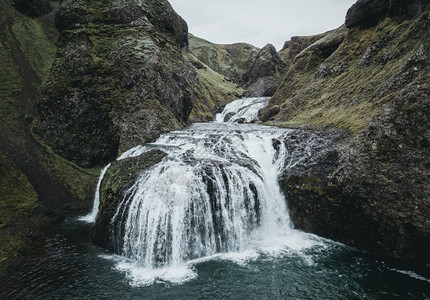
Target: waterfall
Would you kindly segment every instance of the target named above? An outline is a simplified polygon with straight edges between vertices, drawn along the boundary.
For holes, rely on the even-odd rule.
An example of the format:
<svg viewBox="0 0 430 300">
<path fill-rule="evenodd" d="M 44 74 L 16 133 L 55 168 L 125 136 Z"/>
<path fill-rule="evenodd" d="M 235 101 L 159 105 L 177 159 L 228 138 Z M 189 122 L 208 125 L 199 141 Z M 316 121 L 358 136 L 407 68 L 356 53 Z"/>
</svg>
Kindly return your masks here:
<svg viewBox="0 0 430 300">
<path fill-rule="evenodd" d="M 99 177 L 95 192 L 93 204 L 92 211 L 88 214 L 79 218 L 77 219 L 88 223 L 95 223 L 99 209 L 100 199 L 100 187 L 105 174 L 110 166 L 111 164 L 110 163 L 102 169 Z M 121 160 L 127 158 L 139 156 L 148 150 L 146 147 L 139 145 L 135 147 L 130 149 L 122 154 L 117 160 Z"/>
<path fill-rule="evenodd" d="M 100 189 L 101 183 L 108 168 L 109 168 L 110 164 L 106 165 L 101 171 L 98 181 L 94 197 L 93 206 L 92 211 L 88 214 L 79 218 L 80 221 L 83 221 L 89 223 L 94 223 L 96 220 L 99 208 L 100 200 Z"/>
<path fill-rule="evenodd" d="M 258 111 L 264 107 L 268 104 L 270 98 L 266 97 L 261 98 L 246 98 L 234 101 L 226 105 L 222 113 L 216 115 L 216 122 L 230 122 L 228 123 L 238 122 L 241 118 L 243 122 L 247 123 L 259 120 L 258 117 Z"/>
<path fill-rule="evenodd" d="M 158 277 L 175 283 L 196 276 L 187 266 L 190 262 L 224 253 L 245 253 L 249 250 L 274 244 L 298 250 L 313 245 L 313 240 L 292 228 L 286 204 L 278 183 L 278 177 L 285 170 L 311 155 L 306 146 L 297 153 L 287 149 L 287 142 L 291 130 L 253 124 L 241 124 L 222 122 L 227 114 L 232 113 L 235 117 L 246 118 L 249 122 L 257 118 L 258 108 L 264 106 L 269 98 L 252 98 L 238 100 L 227 105 L 222 113 L 216 116 L 216 122 L 195 124 L 185 130 L 169 132 L 147 147 L 160 149 L 168 155 L 159 163 L 143 172 L 119 202 L 112 220 L 112 236 L 121 261 L 117 266 L 119 270 L 125 270 L 133 280 L 145 284 L 150 284 Z M 127 155 L 136 156 L 146 151 L 145 147 L 128 151 Z"/>
</svg>

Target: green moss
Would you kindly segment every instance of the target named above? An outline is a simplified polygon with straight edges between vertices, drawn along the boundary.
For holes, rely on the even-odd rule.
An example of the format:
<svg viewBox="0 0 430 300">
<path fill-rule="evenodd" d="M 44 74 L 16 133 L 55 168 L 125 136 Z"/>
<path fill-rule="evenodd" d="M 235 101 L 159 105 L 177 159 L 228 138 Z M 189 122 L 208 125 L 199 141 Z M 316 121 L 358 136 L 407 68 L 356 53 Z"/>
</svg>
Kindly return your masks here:
<svg viewBox="0 0 430 300">
<path fill-rule="evenodd" d="M 25 244 L 25 240 L 19 235 L 14 234 L 9 228 L 29 216 L 33 211 L 41 206 L 37 194 L 26 177 L 19 169 L 4 153 L 0 152 L 0 241 L 0 265 L 7 260 L 17 255 L 17 251 Z"/>
<path fill-rule="evenodd" d="M 19 169 L 4 153 L 0 152 L 0 228 L 9 225 L 19 216 L 26 214 L 41 206 L 40 205 L 37 194 L 32 186 L 24 174 Z"/>
<path fill-rule="evenodd" d="M 37 74 L 39 78 L 43 80 L 47 77 L 50 68 L 55 54 L 56 49 L 52 42 L 48 40 L 41 24 L 37 20 L 29 19 L 24 19 L 17 22 L 12 26 L 12 30 L 21 47 L 21 49 L 25 57 L 27 57 L 30 64 Z"/>
</svg>

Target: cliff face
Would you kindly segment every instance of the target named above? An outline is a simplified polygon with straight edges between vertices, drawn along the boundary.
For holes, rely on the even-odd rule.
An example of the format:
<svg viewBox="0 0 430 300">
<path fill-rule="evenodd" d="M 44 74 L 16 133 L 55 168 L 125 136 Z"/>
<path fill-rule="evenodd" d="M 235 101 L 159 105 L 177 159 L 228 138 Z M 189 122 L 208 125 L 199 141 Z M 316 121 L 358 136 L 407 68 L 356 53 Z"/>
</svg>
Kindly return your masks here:
<svg viewBox="0 0 430 300">
<path fill-rule="evenodd" d="M 315 126 L 333 126 L 350 130 L 350 135 L 333 143 L 315 158 L 306 169 L 296 169 L 284 175 L 281 181 L 295 226 L 301 229 L 357 246 L 404 268 L 415 268 L 419 273 L 430 275 L 430 223 L 430 177 L 429 170 L 430 136 L 429 115 L 430 39 L 429 8 L 428 1 L 376 1 L 359 1 L 348 11 L 347 22 L 348 29 L 340 28 L 306 48 L 295 57 L 283 83 L 272 99 L 269 107 L 260 112 L 273 120 L 269 123 L 284 126 L 308 124 Z M 372 17 L 364 10 L 368 5 L 378 5 L 381 11 L 377 13 L 372 9 Z M 366 22 L 374 16 L 377 20 Z"/>
<path fill-rule="evenodd" d="M 36 236 L 34 229 L 49 218 L 65 211 L 89 206 L 98 177 L 98 169 L 84 170 L 54 153 L 47 147 L 36 140 L 32 134 L 30 129 L 37 97 L 37 91 L 42 82 L 46 79 L 55 56 L 57 32 L 54 26 L 55 6 L 46 1 L 41 1 L 43 5 L 38 7 L 37 1 L 11 1 L 1 0 L 0 5 L 0 57 L 0 141 L 0 270 L 9 262 L 20 255 L 19 250 L 27 244 L 28 240 Z"/>
<path fill-rule="evenodd" d="M 34 124 L 34 131 L 60 155 L 84 167 L 90 167 L 105 164 L 116 157 L 119 151 L 123 151 L 135 145 L 151 141 L 161 133 L 173 129 L 177 129 L 186 124 L 195 98 L 191 86 L 197 82 L 196 73 L 185 65 L 181 51 L 187 44 L 183 22 L 166 1 L 129 1 L 125 2 L 97 1 L 63 1 L 56 16 L 56 25 L 61 34 L 57 54 L 48 79 L 40 91 L 37 120 Z"/>
</svg>

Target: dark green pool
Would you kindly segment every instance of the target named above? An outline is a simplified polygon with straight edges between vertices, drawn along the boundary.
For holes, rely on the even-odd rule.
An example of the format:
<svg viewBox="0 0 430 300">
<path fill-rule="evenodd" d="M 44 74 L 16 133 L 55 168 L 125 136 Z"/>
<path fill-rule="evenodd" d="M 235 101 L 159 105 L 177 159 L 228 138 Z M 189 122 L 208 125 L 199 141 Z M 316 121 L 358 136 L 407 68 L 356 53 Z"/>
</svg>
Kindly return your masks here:
<svg viewBox="0 0 430 300">
<path fill-rule="evenodd" d="M 91 243 L 91 226 L 71 218 L 60 224 L 53 226 L 46 231 L 44 238 L 32 245 L 25 263 L 10 272 L 6 278 L 1 278 L 0 299 L 234 299 L 430 299 L 430 281 L 423 278 L 414 278 L 412 274 L 407 274 L 387 268 L 384 264 L 368 258 L 366 254 L 336 243 L 324 242 L 324 246 L 318 245 L 300 252 L 288 251 L 279 251 L 275 253 L 262 253 L 238 260 L 224 259 L 220 257 L 196 263 L 190 267 L 198 276 L 182 284 L 174 284 L 160 280 L 148 286 L 136 286 L 126 273 L 117 270 L 115 261 L 104 258 L 108 254 Z"/>
</svg>

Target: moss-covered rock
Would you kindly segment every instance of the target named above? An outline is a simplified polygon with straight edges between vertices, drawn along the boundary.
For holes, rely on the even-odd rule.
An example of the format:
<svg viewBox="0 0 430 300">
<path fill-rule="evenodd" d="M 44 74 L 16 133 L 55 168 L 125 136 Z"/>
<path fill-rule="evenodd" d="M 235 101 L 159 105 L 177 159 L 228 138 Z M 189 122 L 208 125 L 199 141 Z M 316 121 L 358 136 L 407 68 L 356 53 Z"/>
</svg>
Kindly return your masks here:
<svg viewBox="0 0 430 300">
<path fill-rule="evenodd" d="M 60 155 L 84 167 L 91 167 L 104 164 L 114 159 L 119 151 L 123 151 L 135 145 L 151 141 L 161 133 L 186 125 L 194 101 L 193 86 L 197 80 L 197 75 L 183 62 L 181 46 L 185 46 L 182 21 L 166 1 L 85 1 L 63 1 L 57 14 L 57 26 L 61 31 L 57 56 L 48 79 L 41 88 L 37 119 L 34 124 L 34 130 L 44 142 Z"/>
<path fill-rule="evenodd" d="M 307 99 L 310 91 L 322 93 L 336 81 L 345 98 L 353 97 L 350 106 L 356 105 L 367 93 L 372 95 L 372 102 L 376 109 L 361 112 L 370 120 L 358 127 L 349 127 L 357 134 L 332 144 L 304 169 L 290 171 L 281 181 L 295 227 L 347 243 L 369 251 L 376 256 L 403 268 L 414 269 L 427 277 L 430 273 L 430 262 L 428 254 L 430 250 L 430 178 L 429 174 L 430 132 L 429 122 L 430 72 L 430 35 L 424 25 L 428 15 L 428 10 L 420 18 L 400 24 L 394 24 L 388 19 L 378 25 L 379 32 L 395 32 L 385 42 L 368 47 L 364 54 L 356 44 L 351 44 L 352 33 L 359 36 L 362 42 L 369 30 L 350 31 L 339 49 L 323 63 L 334 66 L 347 61 L 349 66 L 338 75 L 327 73 L 324 85 L 318 83 L 321 79 L 315 78 L 302 90 L 300 96 L 312 102 L 296 102 L 299 114 L 309 113 L 310 105 L 316 106 L 320 103 Z M 338 110 L 338 115 L 343 114 L 341 101 L 336 102 L 333 94 L 324 101 Z M 353 81 L 351 75 L 355 73 L 357 80 L 360 72 L 379 74 L 378 78 L 369 75 L 365 81 Z M 355 51 L 348 61 L 340 55 L 349 47 Z M 357 114 L 348 111 L 344 118 L 356 118 Z M 342 81 L 342 77 L 351 78 L 349 85 Z M 322 109 L 319 119 L 325 114 Z"/>
<path fill-rule="evenodd" d="M 188 36 L 186 22 L 173 10 L 166 0 L 140 1 L 136 0 L 122 1 L 81 1 L 64 1 L 59 8 L 57 15 L 57 26 L 61 31 L 56 58 L 50 73 L 40 92 L 37 118 L 34 123 L 34 132 L 59 155 L 84 167 L 91 167 L 105 164 L 115 158 L 117 154 L 137 145 L 154 140 L 162 133 L 185 126 L 189 121 L 189 116 L 195 104 L 198 117 L 209 119 L 212 103 L 220 101 L 219 97 L 213 95 L 222 90 L 226 84 L 210 85 L 200 79 L 198 67 L 187 58 Z M 228 87 L 229 91 L 239 89 Z"/>
<path fill-rule="evenodd" d="M 112 235 L 112 226 L 121 226 L 121 224 L 112 224 L 111 221 L 116 211 L 119 204 L 124 198 L 127 192 L 135 183 L 140 175 L 145 171 L 161 161 L 167 155 L 163 151 L 157 150 L 153 150 L 136 157 L 125 159 L 113 162 L 107 171 L 102 181 L 100 189 L 100 204 L 94 234 L 94 241 L 99 245 L 111 251 L 119 250 L 116 243 L 117 241 Z"/>
</svg>

